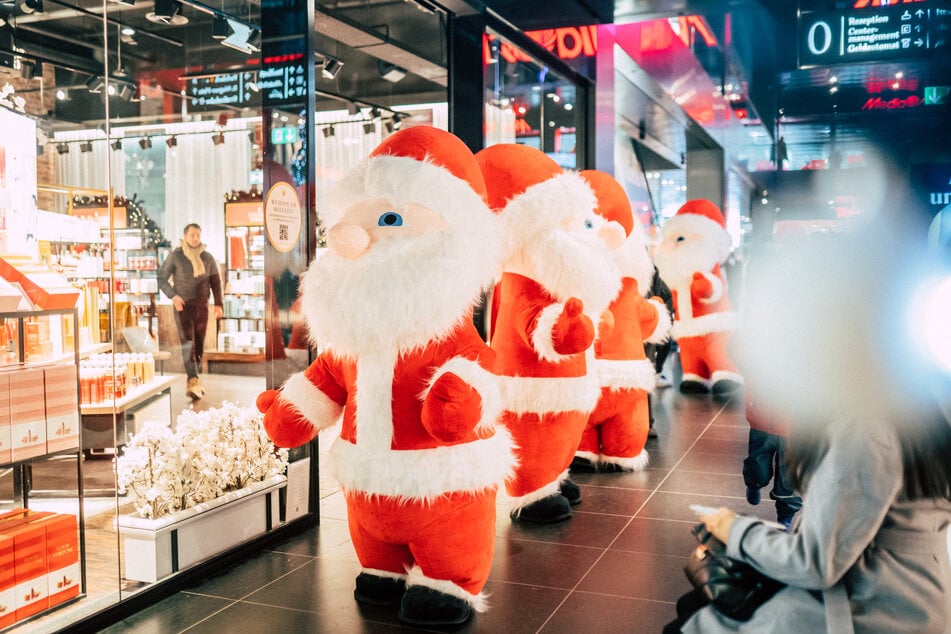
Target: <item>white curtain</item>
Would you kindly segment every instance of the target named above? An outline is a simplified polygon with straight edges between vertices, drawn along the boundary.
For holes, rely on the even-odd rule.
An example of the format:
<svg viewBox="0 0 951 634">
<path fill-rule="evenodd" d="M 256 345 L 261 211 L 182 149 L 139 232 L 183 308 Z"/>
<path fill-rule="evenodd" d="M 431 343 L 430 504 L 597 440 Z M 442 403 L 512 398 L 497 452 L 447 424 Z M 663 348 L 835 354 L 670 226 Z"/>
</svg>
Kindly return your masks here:
<svg viewBox="0 0 951 634">
<path fill-rule="evenodd" d="M 219 145 L 213 143 L 212 136 L 217 133 L 216 122 L 205 122 L 166 126 L 166 134 L 178 134 L 176 147 L 167 149 L 166 156 L 164 234 L 175 247 L 180 241 L 185 225 L 195 222 L 202 226 L 202 241 L 207 245 L 207 249 L 221 264 L 225 255 L 224 196 L 232 190 L 245 191 L 250 190 L 251 150 L 248 129 L 240 122 L 240 127 L 224 128 L 225 142 Z"/>
<path fill-rule="evenodd" d="M 46 151 L 56 151 L 54 144 L 66 143 L 69 149 L 68 153 L 57 155 L 58 182 L 49 184 L 67 187 L 97 189 L 108 193 L 110 186 L 107 162 L 111 161 L 111 183 L 114 196 L 124 196 L 126 191 L 125 172 L 127 157 L 124 152 L 112 149 L 101 129 L 56 132 L 53 143 L 47 146 Z M 57 196 L 57 208 L 48 211 L 66 212 L 66 196 Z M 82 152 L 79 144 L 84 141 L 91 141 L 92 152 Z"/>
</svg>

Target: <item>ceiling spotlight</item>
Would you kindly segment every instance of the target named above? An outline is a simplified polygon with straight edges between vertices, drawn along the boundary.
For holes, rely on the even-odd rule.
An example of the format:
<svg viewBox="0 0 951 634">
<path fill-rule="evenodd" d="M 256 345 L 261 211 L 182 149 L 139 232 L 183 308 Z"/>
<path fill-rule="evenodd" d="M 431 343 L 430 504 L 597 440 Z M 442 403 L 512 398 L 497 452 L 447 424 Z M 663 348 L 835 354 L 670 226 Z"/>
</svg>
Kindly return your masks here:
<svg viewBox="0 0 951 634">
<path fill-rule="evenodd" d="M 135 94 L 136 89 L 135 85 L 126 83 L 119 84 L 118 94 L 119 98 L 125 101 L 131 101 Z"/>
<path fill-rule="evenodd" d="M 79 146 L 80 151 L 84 153 L 91 152 L 93 148 L 92 147 L 92 142 L 87 140 L 80 143 Z"/>
<path fill-rule="evenodd" d="M 401 129 L 404 120 L 410 118 L 410 114 L 395 112 L 392 116 L 392 124 L 393 130 L 397 130 Z"/>
<path fill-rule="evenodd" d="M 347 111 L 350 116 L 357 116 L 360 112 L 360 108 L 358 104 L 349 100 L 347 103 Z"/>
<path fill-rule="evenodd" d="M 334 58 L 329 58 L 324 61 L 321 71 L 321 74 L 328 79 L 335 79 L 339 73 L 344 64 L 341 60 Z"/>
<path fill-rule="evenodd" d="M 24 0 L 23 5 L 20 7 L 23 12 L 28 14 L 36 12 L 43 13 L 43 0 Z"/>
<path fill-rule="evenodd" d="M 381 60 L 377 60 L 377 69 L 380 75 L 383 79 L 392 83 L 398 82 L 406 76 L 407 70 L 394 64 Z"/>
<path fill-rule="evenodd" d="M 67 154 L 69 151 L 69 145 L 66 143 L 58 143 L 56 146 L 57 151 L 60 155 Z"/>
<path fill-rule="evenodd" d="M 381 112 L 379 108 L 377 107 L 373 107 L 370 111 L 370 115 L 371 119 L 379 119 L 381 116 Z"/>
<path fill-rule="evenodd" d="M 58 89 L 56 92 L 56 99 L 62 101 L 69 99 L 69 95 L 68 90 L 64 89 Z"/>
<path fill-rule="evenodd" d="M 166 139 L 166 144 L 168 148 L 173 148 L 177 146 L 177 137 L 173 135 Z"/>
<path fill-rule="evenodd" d="M 146 137 L 139 139 L 138 143 L 141 149 L 146 150 L 152 148 L 152 143 L 150 137 Z"/>
<path fill-rule="evenodd" d="M 23 79 L 30 80 L 36 77 L 42 77 L 42 68 L 35 60 L 22 59 L 20 63 L 20 74 Z"/>
<path fill-rule="evenodd" d="M 225 142 L 225 137 L 223 132 L 219 132 L 212 136 L 212 140 L 215 146 L 220 145 Z"/>
<path fill-rule="evenodd" d="M 188 18 L 182 15 L 182 4 L 176 0 L 155 0 L 153 12 L 146 13 L 146 19 L 152 22 L 165 25 L 181 25 L 188 23 Z"/>
<path fill-rule="evenodd" d="M 233 31 L 229 23 L 228 19 L 223 16 L 215 15 L 213 19 L 212 30 L 212 37 L 215 39 L 222 40 L 232 35 Z"/>
<path fill-rule="evenodd" d="M 392 119 L 387 119 L 384 123 L 385 128 L 388 133 L 392 134 L 397 128 Z"/>
<path fill-rule="evenodd" d="M 104 85 L 104 78 L 100 76 L 92 76 L 84 83 L 90 93 L 100 93 Z"/>
<path fill-rule="evenodd" d="M 113 150 L 117 151 L 121 151 L 123 148 L 123 144 L 121 140 L 122 139 L 115 139 L 110 145 Z"/>
<path fill-rule="evenodd" d="M 838 91 L 838 87 L 836 86 L 832 86 L 829 90 L 830 94 L 834 94 Z"/>
<path fill-rule="evenodd" d="M 375 122 L 369 121 L 364 123 L 363 124 L 363 132 L 368 135 L 376 133 L 376 127 Z"/>
<path fill-rule="evenodd" d="M 247 82 L 247 86 L 251 92 L 255 93 L 259 93 L 261 89 L 260 83 L 259 85 L 257 82 Z"/>
<path fill-rule="evenodd" d="M 136 32 L 134 28 L 127 26 L 123 26 L 121 29 L 120 34 L 129 37 L 134 36 Z"/>
<path fill-rule="evenodd" d="M 221 44 L 229 47 L 249 55 L 259 49 L 253 48 L 249 43 L 252 33 L 252 28 L 246 24 L 227 17 L 227 21 L 232 31 L 230 35 L 221 40 Z"/>
<path fill-rule="evenodd" d="M 326 139 L 327 138 L 335 136 L 335 130 L 333 125 L 328 126 L 330 127 L 326 127 L 322 129 L 323 135 Z"/>
</svg>

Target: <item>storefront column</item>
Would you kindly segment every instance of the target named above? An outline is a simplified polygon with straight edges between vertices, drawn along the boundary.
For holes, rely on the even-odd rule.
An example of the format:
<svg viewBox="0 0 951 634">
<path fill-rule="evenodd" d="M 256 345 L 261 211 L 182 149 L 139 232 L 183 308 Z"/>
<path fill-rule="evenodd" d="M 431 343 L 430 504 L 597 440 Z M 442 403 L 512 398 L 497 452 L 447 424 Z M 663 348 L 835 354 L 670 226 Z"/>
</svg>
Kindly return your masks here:
<svg viewBox="0 0 951 634">
<path fill-rule="evenodd" d="M 317 217 L 314 139 L 315 85 L 315 56 L 314 3 L 306 0 L 262 0 L 261 11 L 263 41 L 258 81 L 262 97 L 262 137 L 260 141 L 263 151 L 265 310 L 265 372 L 267 388 L 279 388 L 290 375 L 308 367 L 311 354 L 296 301 L 301 277 L 315 255 Z M 290 452 L 291 463 L 309 458 L 308 515 L 318 520 L 319 498 L 318 443 L 317 439 Z M 289 489 L 293 473 L 288 469 Z"/>
<path fill-rule="evenodd" d="M 726 186 L 726 174 L 723 148 L 688 149 L 686 156 L 686 183 L 688 199 L 702 198 L 715 202 L 721 209 L 725 210 L 726 198 L 725 192 Z"/>
<path fill-rule="evenodd" d="M 462 139 L 474 153 L 484 147 L 484 109 L 485 99 L 483 53 L 482 45 L 485 34 L 486 24 L 482 14 L 470 12 L 451 15 L 448 31 L 449 46 L 448 51 L 448 103 L 450 131 Z M 457 3 L 456 10 L 466 12 L 466 6 L 461 3 Z"/>
</svg>

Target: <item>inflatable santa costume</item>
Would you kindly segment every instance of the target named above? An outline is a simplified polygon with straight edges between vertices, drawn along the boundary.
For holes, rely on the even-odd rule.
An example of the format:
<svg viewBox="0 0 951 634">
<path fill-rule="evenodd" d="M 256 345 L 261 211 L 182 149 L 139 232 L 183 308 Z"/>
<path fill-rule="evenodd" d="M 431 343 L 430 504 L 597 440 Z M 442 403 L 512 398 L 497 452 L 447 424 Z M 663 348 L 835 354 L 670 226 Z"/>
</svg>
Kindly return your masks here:
<svg viewBox="0 0 951 634">
<path fill-rule="evenodd" d="M 568 469 L 589 416 L 601 392 L 596 377 L 588 373 L 585 353 L 594 342 L 595 324 L 619 289 L 619 275 L 607 252 L 623 240 L 623 228 L 594 214 L 597 199 L 579 174 L 566 172 L 542 152 L 524 145 L 500 144 L 481 150 L 476 156 L 486 180 L 490 206 L 501 214 L 503 226 L 504 262 L 502 279 L 496 287 L 494 318 L 490 345 L 497 354 L 503 405 L 502 423 L 512 432 L 518 463 L 514 477 L 506 481 L 506 490 L 513 500 L 511 518 L 546 523 L 570 518 L 570 504 L 580 501 L 580 489 L 567 479 Z"/>
<path fill-rule="evenodd" d="M 609 173 L 593 170 L 579 172 L 597 195 L 597 213 L 605 219 L 619 223 L 628 235 L 624 243 L 610 254 L 620 273 L 621 289 L 608 308 L 612 318 L 606 326 L 600 328 L 594 346 L 593 372 L 599 379 L 601 394 L 596 408 L 591 414 L 572 463 L 572 470 L 627 471 L 641 470 L 647 466 L 648 456 L 645 447 L 648 435 L 650 420 L 648 397 L 656 382 L 653 363 L 646 358 L 644 343 L 663 343 L 667 339 L 671 324 L 670 315 L 660 298 L 647 299 L 641 294 L 649 290 L 654 270 L 643 230 L 636 225 L 629 200 L 621 184 Z"/>
<path fill-rule="evenodd" d="M 712 391 L 715 396 L 728 396 L 740 388 L 744 380 L 726 352 L 730 335 L 736 327 L 736 315 L 731 309 L 721 265 L 729 254 L 731 239 L 725 228 L 725 220 L 719 208 L 708 200 L 694 199 L 686 202 L 662 227 L 662 240 L 655 253 L 655 262 L 662 278 L 672 291 L 676 317 L 670 334 L 678 343 L 683 374 L 680 390 L 685 393 L 703 393 Z"/>
<path fill-rule="evenodd" d="M 328 201 L 328 250 L 313 263 L 302 281 L 302 307 L 312 339 L 327 347 L 307 370 L 291 376 L 279 391 L 267 391 L 257 399 L 269 437 L 279 446 L 299 446 L 342 418 L 341 434 L 329 452 L 346 500 L 351 538 L 363 570 L 356 580 L 355 598 L 366 603 L 400 605 L 400 619 L 415 625 L 456 625 L 484 607 L 483 593 L 494 553 L 496 493 L 514 466 L 510 434 L 496 425 L 500 408 L 494 356 L 471 323 L 472 307 L 498 274 L 500 247 L 498 220 L 485 203 L 483 178 L 471 152 L 456 136 L 433 128 L 411 127 L 390 136 L 361 165 L 345 176 Z"/>
</svg>

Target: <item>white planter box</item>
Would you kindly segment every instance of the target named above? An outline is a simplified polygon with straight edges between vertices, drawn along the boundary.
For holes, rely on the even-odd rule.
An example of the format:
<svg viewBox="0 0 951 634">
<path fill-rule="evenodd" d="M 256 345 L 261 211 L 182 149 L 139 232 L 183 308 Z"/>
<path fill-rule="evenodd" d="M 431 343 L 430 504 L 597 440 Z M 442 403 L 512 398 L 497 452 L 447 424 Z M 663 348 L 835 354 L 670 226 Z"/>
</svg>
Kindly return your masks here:
<svg viewBox="0 0 951 634">
<path fill-rule="evenodd" d="M 156 519 L 147 519 L 130 515 L 119 516 L 117 523 L 118 530 L 124 541 L 125 578 L 134 581 L 155 582 L 173 573 L 184 569 L 267 532 L 279 524 L 280 510 L 278 491 L 288 485 L 284 475 L 277 475 L 239 490 L 230 492 L 214 500 Z"/>
</svg>

